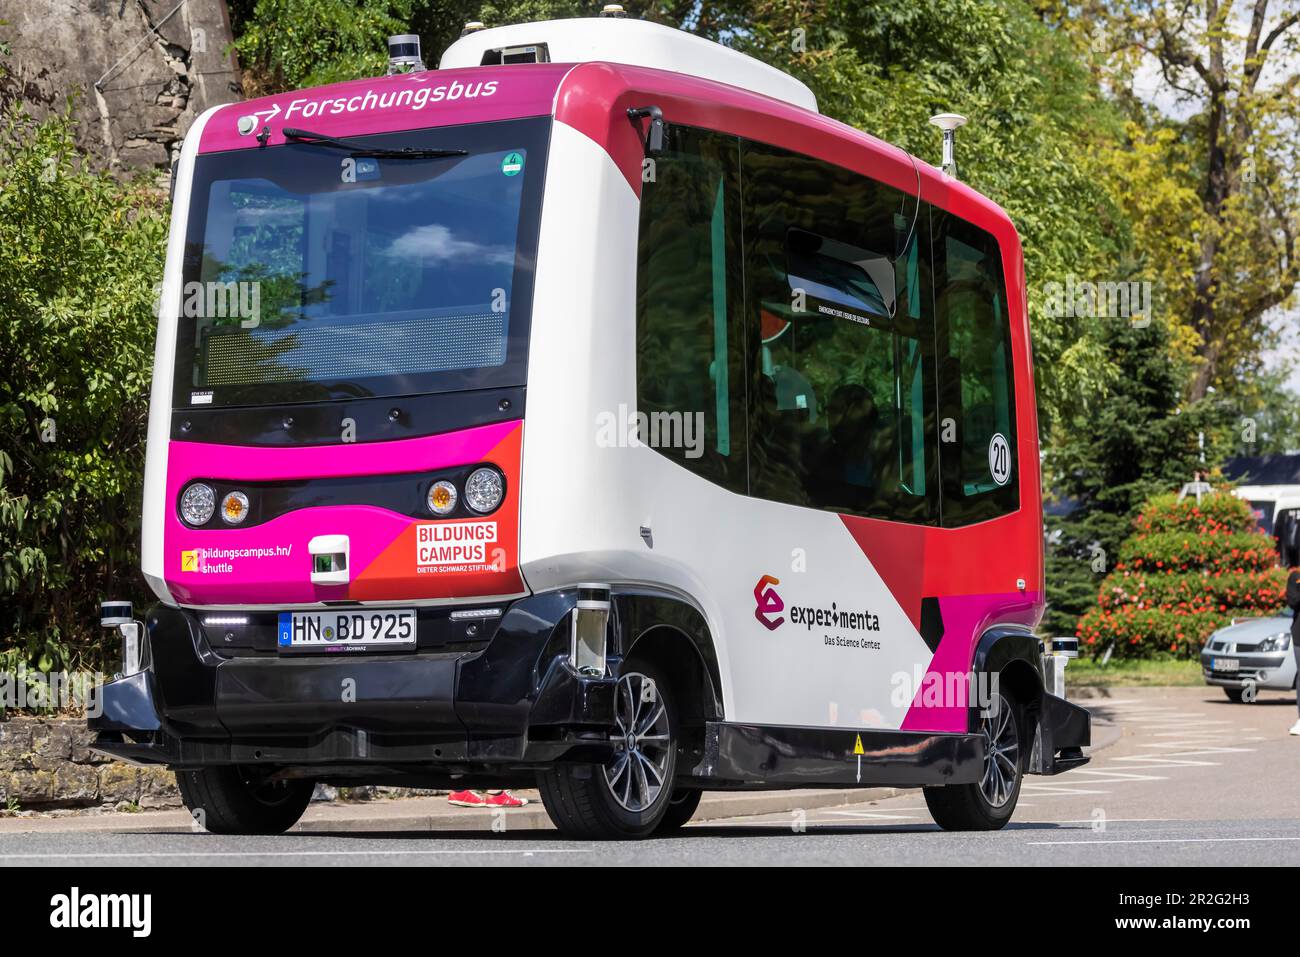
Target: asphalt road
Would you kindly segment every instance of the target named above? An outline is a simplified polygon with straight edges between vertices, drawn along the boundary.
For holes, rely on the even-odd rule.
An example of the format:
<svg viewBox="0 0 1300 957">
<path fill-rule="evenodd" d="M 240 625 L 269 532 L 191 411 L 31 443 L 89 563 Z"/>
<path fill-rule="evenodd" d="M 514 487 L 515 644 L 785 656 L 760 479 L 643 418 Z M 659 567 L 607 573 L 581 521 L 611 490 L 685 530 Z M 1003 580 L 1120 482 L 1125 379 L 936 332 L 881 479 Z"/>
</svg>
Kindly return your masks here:
<svg viewBox="0 0 1300 957">
<path fill-rule="evenodd" d="M 1094 711 L 1094 751 L 1091 765 L 1053 778 L 1027 777 L 1013 823 L 1000 833 L 944 834 L 931 823 L 919 791 L 870 802 L 800 810 L 797 796 L 780 812 L 694 824 L 672 838 L 625 844 L 568 842 L 549 830 L 509 827 L 509 818 L 482 817 L 482 830 L 312 831 L 310 824 L 290 834 L 268 838 L 231 838 L 180 830 L 130 833 L 103 826 L 39 833 L 0 832 L 0 866 L 63 865 L 286 865 L 319 864 L 443 865 L 701 864 L 706 865 L 1118 865 L 1300 865 L 1300 738 L 1285 733 L 1296 717 L 1295 695 L 1264 693 L 1255 705 L 1231 705 L 1217 689 L 1117 689 L 1111 696 L 1086 702 Z"/>
</svg>

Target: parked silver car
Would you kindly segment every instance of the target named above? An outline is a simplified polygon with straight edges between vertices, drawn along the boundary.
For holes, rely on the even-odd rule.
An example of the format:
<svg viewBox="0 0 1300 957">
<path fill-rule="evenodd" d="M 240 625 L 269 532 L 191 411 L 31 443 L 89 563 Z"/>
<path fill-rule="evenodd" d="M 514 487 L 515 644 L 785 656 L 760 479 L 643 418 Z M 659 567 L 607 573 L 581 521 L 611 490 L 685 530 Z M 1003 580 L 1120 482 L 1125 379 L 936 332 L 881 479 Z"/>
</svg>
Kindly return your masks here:
<svg viewBox="0 0 1300 957">
<path fill-rule="evenodd" d="M 1222 687 L 1229 698 L 1235 702 L 1254 701 L 1253 691 L 1265 689 L 1286 690 L 1296 687 L 1296 661 L 1292 650 L 1291 627 L 1294 614 L 1290 609 L 1284 609 L 1275 616 L 1242 620 L 1212 633 L 1201 652 L 1203 675 L 1207 684 Z"/>
</svg>

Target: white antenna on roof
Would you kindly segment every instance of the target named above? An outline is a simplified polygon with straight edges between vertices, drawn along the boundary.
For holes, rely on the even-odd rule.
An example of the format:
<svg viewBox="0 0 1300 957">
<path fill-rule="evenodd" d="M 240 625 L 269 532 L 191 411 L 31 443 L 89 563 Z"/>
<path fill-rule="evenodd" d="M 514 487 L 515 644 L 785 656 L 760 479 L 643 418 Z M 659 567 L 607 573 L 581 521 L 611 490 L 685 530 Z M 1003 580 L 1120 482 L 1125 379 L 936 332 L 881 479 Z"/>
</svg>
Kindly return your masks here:
<svg viewBox="0 0 1300 957">
<path fill-rule="evenodd" d="M 957 170 L 955 158 L 955 140 L 956 130 L 967 123 L 967 118 L 961 115 L 953 113 L 941 113 L 931 117 L 929 122 L 943 130 L 942 172 L 953 178 L 957 178 Z"/>
</svg>

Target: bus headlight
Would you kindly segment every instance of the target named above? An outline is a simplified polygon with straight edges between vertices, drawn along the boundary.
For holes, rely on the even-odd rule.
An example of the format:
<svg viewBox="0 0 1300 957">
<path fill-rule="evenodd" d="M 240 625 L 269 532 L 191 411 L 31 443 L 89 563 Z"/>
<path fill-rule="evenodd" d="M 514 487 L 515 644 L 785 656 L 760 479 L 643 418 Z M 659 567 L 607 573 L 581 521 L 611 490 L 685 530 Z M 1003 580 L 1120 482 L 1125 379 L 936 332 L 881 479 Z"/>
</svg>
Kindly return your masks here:
<svg viewBox="0 0 1300 957">
<path fill-rule="evenodd" d="M 454 484 L 443 479 L 433 484 L 427 496 L 427 503 L 430 511 L 436 515 L 444 516 L 450 514 L 455 508 L 458 498 L 458 494 Z"/>
<path fill-rule="evenodd" d="M 497 470 L 484 467 L 476 470 L 469 476 L 465 484 L 465 499 L 468 506 L 475 511 L 484 514 L 491 512 L 499 506 L 503 498 L 504 486 L 502 476 Z"/>
<path fill-rule="evenodd" d="M 227 524 L 234 525 L 242 523 L 247 516 L 249 508 L 249 500 L 244 493 L 237 491 L 232 491 L 225 496 L 222 501 L 222 518 Z"/>
<path fill-rule="evenodd" d="M 214 491 L 208 486 L 202 483 L 194 483 L 187 488 L 182 495 L 180 505 L 181 516 L 191 526 L 201 526 L 206 524 L 212 517 L 215 511 L 216 500 Z"/>
</svg>

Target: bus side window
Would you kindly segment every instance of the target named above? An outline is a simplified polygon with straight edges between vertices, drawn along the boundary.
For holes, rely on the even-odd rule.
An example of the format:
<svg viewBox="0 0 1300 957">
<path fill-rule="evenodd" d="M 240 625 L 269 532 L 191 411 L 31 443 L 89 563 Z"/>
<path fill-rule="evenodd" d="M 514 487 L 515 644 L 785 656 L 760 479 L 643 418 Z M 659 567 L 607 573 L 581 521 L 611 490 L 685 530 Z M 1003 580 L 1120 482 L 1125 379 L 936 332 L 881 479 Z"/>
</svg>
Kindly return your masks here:
<svg viewBox="0 0 1300 957">
<path fill-rule="evenodd" d="M 666 151 L 654 157 L 653 177 L 643 182 L 638 243 L 636 362 L 638 411 L 645 416 L 640 439 L 697 474 L 734 491 L 747 492 L 744 404 L 744 369 L 737 173 L 739 144 L 736 138 L 685 127 L 671 128 Z"/>
<path fill-rule="evenodd" d="M 1001 255 L 995 237 L 948 213 L 935 209 L 934 240 L 937 339 L 941 373 L 941 423 L 951 423 L 952 441 L 939 443 L 944 489 L 942 512 L 944 525 L 955 526 L 986 520 L 1015 510 L 1019 506 L 1013 378 L 1009 320 Z"/>
<path fill-rule="evenodd" d="M 746 263 L 746 304 L 750 334 L 749 425 L 751 494 L 766 499 L 830 511 L 917 523 L 932 523 L 938 516 L 933 447 L 934 371 L 930 298 L 920 290 L 928 277 L 928 257 L 923 253 L 925 232 L 914 196 L 834 165 L 745 140 L 742 161 Z"/>
</svg>

